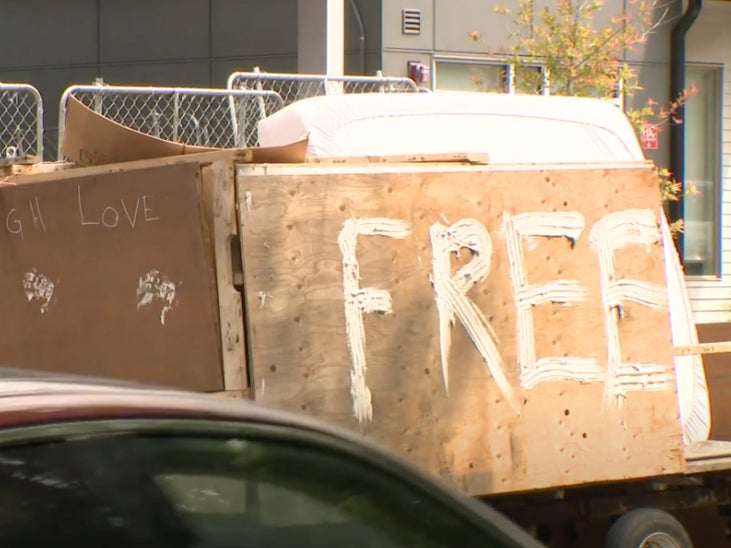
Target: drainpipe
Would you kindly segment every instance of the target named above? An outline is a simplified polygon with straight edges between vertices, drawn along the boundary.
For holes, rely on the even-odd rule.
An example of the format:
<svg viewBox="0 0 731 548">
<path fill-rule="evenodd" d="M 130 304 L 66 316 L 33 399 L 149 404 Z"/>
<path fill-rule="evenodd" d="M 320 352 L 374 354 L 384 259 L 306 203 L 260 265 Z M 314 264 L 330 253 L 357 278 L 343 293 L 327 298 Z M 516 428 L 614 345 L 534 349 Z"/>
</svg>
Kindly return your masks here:
<svg viewBox="0 0 731 548">
<path fill-rule="evenodd" d="M 354 15 L 359 29 L 359 42 L 360 64 L 360 74 L 365 76 L 366 64 L 366 41 L 365 30 L 361 15 L 355 0 L 350 0 L 350 5 Z"/>
<path fill-rule="evenodd" d="M 687 33 L 700 13 L 702 6 L 702 0 L 688 0 L 688 5 L 686 11 L 677 22 L 672 31 L 671 38 L 670 73 L 670 95 L 671 101 L 676 99 L 683 92 L 685 85 L 686 44 L 685 39 Z M 680 124 L 670 124 L 670 170 L 674 178 L 680 181 L 683 189 L 685 176 L 684 167 L 684 126 Z M 668 202 L 668 215 L 671 221 L 682 219 L 684 215 L 684 204 L 682 194 L 677 201 Z M 676 235 L 676 243 L 681 259 L 683 258 L 683 236 L 682 232 Z M 680 107 L 679 116 L 682 121 L 684 114 L 684 108 Z"/>
</svg>

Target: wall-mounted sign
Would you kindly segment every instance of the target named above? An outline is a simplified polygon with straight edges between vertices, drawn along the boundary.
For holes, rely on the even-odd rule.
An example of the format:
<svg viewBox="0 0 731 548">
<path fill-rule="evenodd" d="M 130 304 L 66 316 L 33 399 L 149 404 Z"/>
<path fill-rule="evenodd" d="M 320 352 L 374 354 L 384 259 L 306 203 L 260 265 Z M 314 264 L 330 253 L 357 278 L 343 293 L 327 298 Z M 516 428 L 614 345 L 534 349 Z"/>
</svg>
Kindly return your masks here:
<svg viewBox="0 0 731 548">
<path fill-rule="evenodd" d="M 643 149 L 648 150 L 657 150 L 658 146 L 658 129 L 656 125 L 650 124 L 646 124 L 643 128 L 641 136 L 641 145 Z"/>
</svg>

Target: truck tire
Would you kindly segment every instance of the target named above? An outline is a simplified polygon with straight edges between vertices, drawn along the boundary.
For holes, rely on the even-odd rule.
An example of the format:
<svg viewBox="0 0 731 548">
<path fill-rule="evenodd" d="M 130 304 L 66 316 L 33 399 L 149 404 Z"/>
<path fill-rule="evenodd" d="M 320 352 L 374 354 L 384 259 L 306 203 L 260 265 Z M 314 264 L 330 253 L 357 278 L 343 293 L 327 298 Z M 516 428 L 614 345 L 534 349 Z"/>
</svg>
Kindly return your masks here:
<svg viewBox="0 0 731 548">
<path fill-rule="evenodd" d="M 651 508 L 638 508 L 630 511 L 618 518 L 608 531 L 605 542 L 605 548 L 692 548 L 692 543 L 687 532 L 679 521 L 671 515 L 663 511 Z"/>
</svg>

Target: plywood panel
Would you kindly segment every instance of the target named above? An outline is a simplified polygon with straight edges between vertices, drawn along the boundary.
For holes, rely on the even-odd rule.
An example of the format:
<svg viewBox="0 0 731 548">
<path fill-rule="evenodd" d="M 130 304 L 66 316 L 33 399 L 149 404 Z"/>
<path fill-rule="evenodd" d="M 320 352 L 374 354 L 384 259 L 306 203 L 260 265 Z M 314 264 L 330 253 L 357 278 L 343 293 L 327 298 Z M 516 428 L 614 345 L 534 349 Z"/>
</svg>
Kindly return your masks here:
<svg viewBox="0 0 731 548">
<path fill-rule="evenodd" d="M 217 161 L 202 168 L 203 188 L 201 197 L 208 223 L 211 228 L 212 245 L 209 250 L 215 267 L 222 354 L 222 365 L 224 384 L 228 395 L 241 396 L 245 394 L 248 388 L 248 380 L 245 367 L 246 359 L 246 346 L 244 336 L 242 298 L 239 288 L 243 285 L 238 237 L 238 228 L 235 198 L 234 163 L 230 161 Z"/>
<path fill-rule="evenodd" d="M 14 184 L 0 185 L 0 210 L 4 224 L 0 234 L 0 291 L 4 321 L 0 336 L 0 358 L 3 364 L 47 370 L 98 375 L 200 390 L 219 390 L 223 388 L 215 293 L 215 279 L 210 257 L 210 243 L 202 216 L 199 197 L 200 167 L 195 163 L 104 173 L 97 169 L 68 170 L 56 175 L 30 176 L 27 184 L 22 176 Z"/>
<path fill-rule="evenodd" d="M 618 397 L 608 355 L 608 325 L 620 311 L 604 302 L 613 293 L 602 286 L 597 252 L 590 244 L 590 233 L 607 214 L 642 209 L 654 234 L 659 200 L 656 177 L 650 168 L 626 168 L 614 170 L 498 171 L 482 168 L 430 172 L 428 166 L 410 166 L 408 171 L 377 167 L 341 167 L 328 174 L 328 168 L 259 177 L 240 172 L 238 181 L 255 399 L 317 416 L 354 429 L 391 447 L 425 469 L 442 476 L 470 494 L 487 494 L 675 472 L 683 467 L 671 348 L 661 244 L 655 240 L 622 245 L 614 252 L 615 280 L 634 279 L 655 285 L 661 302 L 653 308 L 624 297 L 617 331 L 619 361 L 657 364 L 660 374 L 641 376 Z M 505 218 L 531 212 L 572 212 L 569 218 L 580 222 L 571 238 L 534 236 L 510 240 Z M 568 361 L 555 378 L 532 384 L 521 375 L 520 352 L 534 339 L 535 357 L 578 357 L 595 362 L 587 375 L 577 374 L 577 361 Z M 519 343 L 515 282 L 520 279 L 507 252 L 509 241 L 519 242 L 527 285 L 522 294 L 535 296 L 534 304 L 521 307 L 533 313 L 533 333 Z M 460 221 L 470 227 L 459 253 L 437 253 L 429 232 L 439 225 L 454 232 Z M 568 305 L 540 299 L 546 288 L 536 288 L 556 280 L 573 281 L 579 286 L 577 302 Z M 470 271 L 455 287 L 445 283 L 437 259 L 446 257 L 448 277 L 459 278 L 457 271 L 485 259 L 486 276 Z M 493 340 L 502 363 L 482 358 L 475 341 Z M 450 347 L 440 350 L 440 308 Z M 445 303 L 452 297 L 462 315 L 452 318 Z M 346 237 L 355 222 L 363 233 L 356 238 Z M 640 230 L 634 221 L 627 221 L 628 235 Z M 464 325 L 474 325 L 477 335 L 469 335 Z M 356 358 L 362 345 L 363 370 Z M 355 254 L 344 262 L 350 245 Z"/>
</svg>

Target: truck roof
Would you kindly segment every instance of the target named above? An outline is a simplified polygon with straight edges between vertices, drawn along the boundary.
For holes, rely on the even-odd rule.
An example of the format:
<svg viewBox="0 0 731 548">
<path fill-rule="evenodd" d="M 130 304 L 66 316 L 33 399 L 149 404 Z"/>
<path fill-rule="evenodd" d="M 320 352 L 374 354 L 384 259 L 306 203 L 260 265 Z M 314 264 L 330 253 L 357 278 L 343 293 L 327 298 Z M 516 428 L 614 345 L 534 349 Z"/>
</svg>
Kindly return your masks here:
<svg viewBox="0 0 731 548">
<path fill-rule="evenodd" d="M 280 146 L 308 138 L 307 157 L 314 158 L 459 153 L 486 153 L 491 164 L 514 163 L 570 163 L 639 161 L 644 159 L 636 134 L 622 111 L 607 101 L 589 98 L 467 92 L 437 92 L 433 93 L 380 93 L 331 95 L 307 98 L 293 103 L 258 123 L 260 146 Z"/>
</svg>

